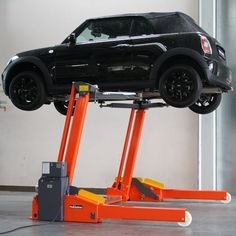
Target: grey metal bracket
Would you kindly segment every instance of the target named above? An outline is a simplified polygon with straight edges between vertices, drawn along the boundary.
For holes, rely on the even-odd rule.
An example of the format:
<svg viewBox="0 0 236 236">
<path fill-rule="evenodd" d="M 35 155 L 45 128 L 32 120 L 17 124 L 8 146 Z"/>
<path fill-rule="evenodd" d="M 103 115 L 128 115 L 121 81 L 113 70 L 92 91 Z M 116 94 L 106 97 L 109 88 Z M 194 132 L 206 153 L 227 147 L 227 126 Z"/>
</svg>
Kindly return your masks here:
<svg viewBox="0 0 236 236">
<path fill-rule="evenodd" d="M 120 103 L 115 103 L 105 104 L 101 103 L 100 106 L 101 108 L 105 107 L 114 108 L 126 108 L 130 109 L 128 108 L 135 109 L 145 109 L 154 108 L 167 107 L 168 105 L 164 103 L 152 103 L 148 101 L 140 101 L 136 102 L 132 103 L 134 104 Z"/>
<path fill-rule="evenodd" d="M 132 184 L 134 184 L 144 196 L 147 196 L 152 198 L 156 200 L 160 199 L 159 198 L 159 196 L 149 188 L 144 185 L 138 178 L 132 178 Z"/>
</svg>

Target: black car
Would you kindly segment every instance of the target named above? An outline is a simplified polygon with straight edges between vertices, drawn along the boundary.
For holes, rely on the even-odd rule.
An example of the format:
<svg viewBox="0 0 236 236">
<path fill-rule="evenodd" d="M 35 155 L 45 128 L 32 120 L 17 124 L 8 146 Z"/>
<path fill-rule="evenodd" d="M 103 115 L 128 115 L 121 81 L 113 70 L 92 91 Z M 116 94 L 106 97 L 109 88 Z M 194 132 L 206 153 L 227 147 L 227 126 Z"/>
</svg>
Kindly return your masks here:
<svg viewBox="0 0 236 236">
<path fill-rule="evenodd" d="M 102 91 L 130 91 L 143 93 L 146 99 L 161 98 L 168 104 L 175 107 L 188 107 L 196 113 L 205 114 L 211 112 L 217 108 L 221 100 L 222 93 L 232 91 L 232 75 L 226 64 L 225 50 L 216 39 L 211 37 L 188 16 L 179 12 L 170 13 L 151 13 L 118 15 L 87 20 L 70 34 L 60 45 L 20 53 L 10 59 L 2 75 L 3 87 L 6 95 L 8 95 L 15 106 L 23 110 L 34 110 L 45 104 L 53 102 L 58 111 L 65 114 L 68 94 L 73 81 L 81 81 L 93 84 L 97 84 Z"/>
</svg>

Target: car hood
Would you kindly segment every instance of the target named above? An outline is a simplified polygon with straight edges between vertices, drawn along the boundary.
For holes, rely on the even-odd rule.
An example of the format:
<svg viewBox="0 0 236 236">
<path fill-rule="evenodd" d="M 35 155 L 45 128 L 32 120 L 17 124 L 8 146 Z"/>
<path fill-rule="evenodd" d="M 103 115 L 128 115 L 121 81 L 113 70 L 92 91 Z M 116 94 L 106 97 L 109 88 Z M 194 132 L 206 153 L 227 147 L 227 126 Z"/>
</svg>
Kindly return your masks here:
<svg viewBox="0 0 236 236">
<path fill-rule="evenodd" d="M 17 56 L 21 57 L 28 56 L 38 56 L 52 53 L 49 51 L 54 49 L 54 46 L 51 47 L 48 47 L 36 49 L 23 52 L 17 54 Z"/>
</svg>

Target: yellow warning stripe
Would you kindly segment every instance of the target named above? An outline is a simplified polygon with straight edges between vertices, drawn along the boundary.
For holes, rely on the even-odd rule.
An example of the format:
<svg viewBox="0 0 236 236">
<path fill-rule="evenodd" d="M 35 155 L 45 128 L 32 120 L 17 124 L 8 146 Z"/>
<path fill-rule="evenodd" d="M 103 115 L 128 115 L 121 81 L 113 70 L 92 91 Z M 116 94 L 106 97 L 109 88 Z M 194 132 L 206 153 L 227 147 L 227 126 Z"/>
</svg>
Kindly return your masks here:
<svg viewBox="0 0 236 236">
<path fill-rule="evenodd" d="M 147 178 L 145 178 L 143 182 L 143 183 L 148 185 L 154 187 L 158 188 L 163 189 L 165 188 L 164 184 L 160 182 Z"/>
<path fill-rule="evenodd" d="M 95 202 L 100 204 L 104 204 L 105 202 L 105 201 L 104 197 L 98 195 L 91 192 L 87 191 L 83 189 L 82 189 L 78 192 L 78 196 L 80 196 L 88 199 Z"/>
</svg>

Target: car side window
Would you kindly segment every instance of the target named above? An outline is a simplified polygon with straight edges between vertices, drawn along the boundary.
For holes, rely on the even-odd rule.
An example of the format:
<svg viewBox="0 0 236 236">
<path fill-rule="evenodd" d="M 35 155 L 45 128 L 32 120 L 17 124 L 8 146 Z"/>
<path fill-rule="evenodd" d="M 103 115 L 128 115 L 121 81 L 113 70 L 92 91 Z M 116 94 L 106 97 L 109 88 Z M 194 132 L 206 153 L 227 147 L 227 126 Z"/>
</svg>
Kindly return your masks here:
<svg viewBox="0 0 236 236">
<path fill-rule="evenodd" d="M 108 40 L 131 37 L 130 36 L 131 20 L 130 18 L 109 18 L 105 19 L 97 20 L 92 20 L 88 22 L 83 30 L 77 35 L 76 36 L 76 42 L 77 44 L 85 42 L 94 41 L 104 40 Z"/>
<path fill-rule="evenodd" d="M 132 24 L 131 35 L 134 36 L 138 36 L 154 34 L 154 31 L 152 26 L 146 19 L 142 18 L 134 18 Z"/>
</svg>

